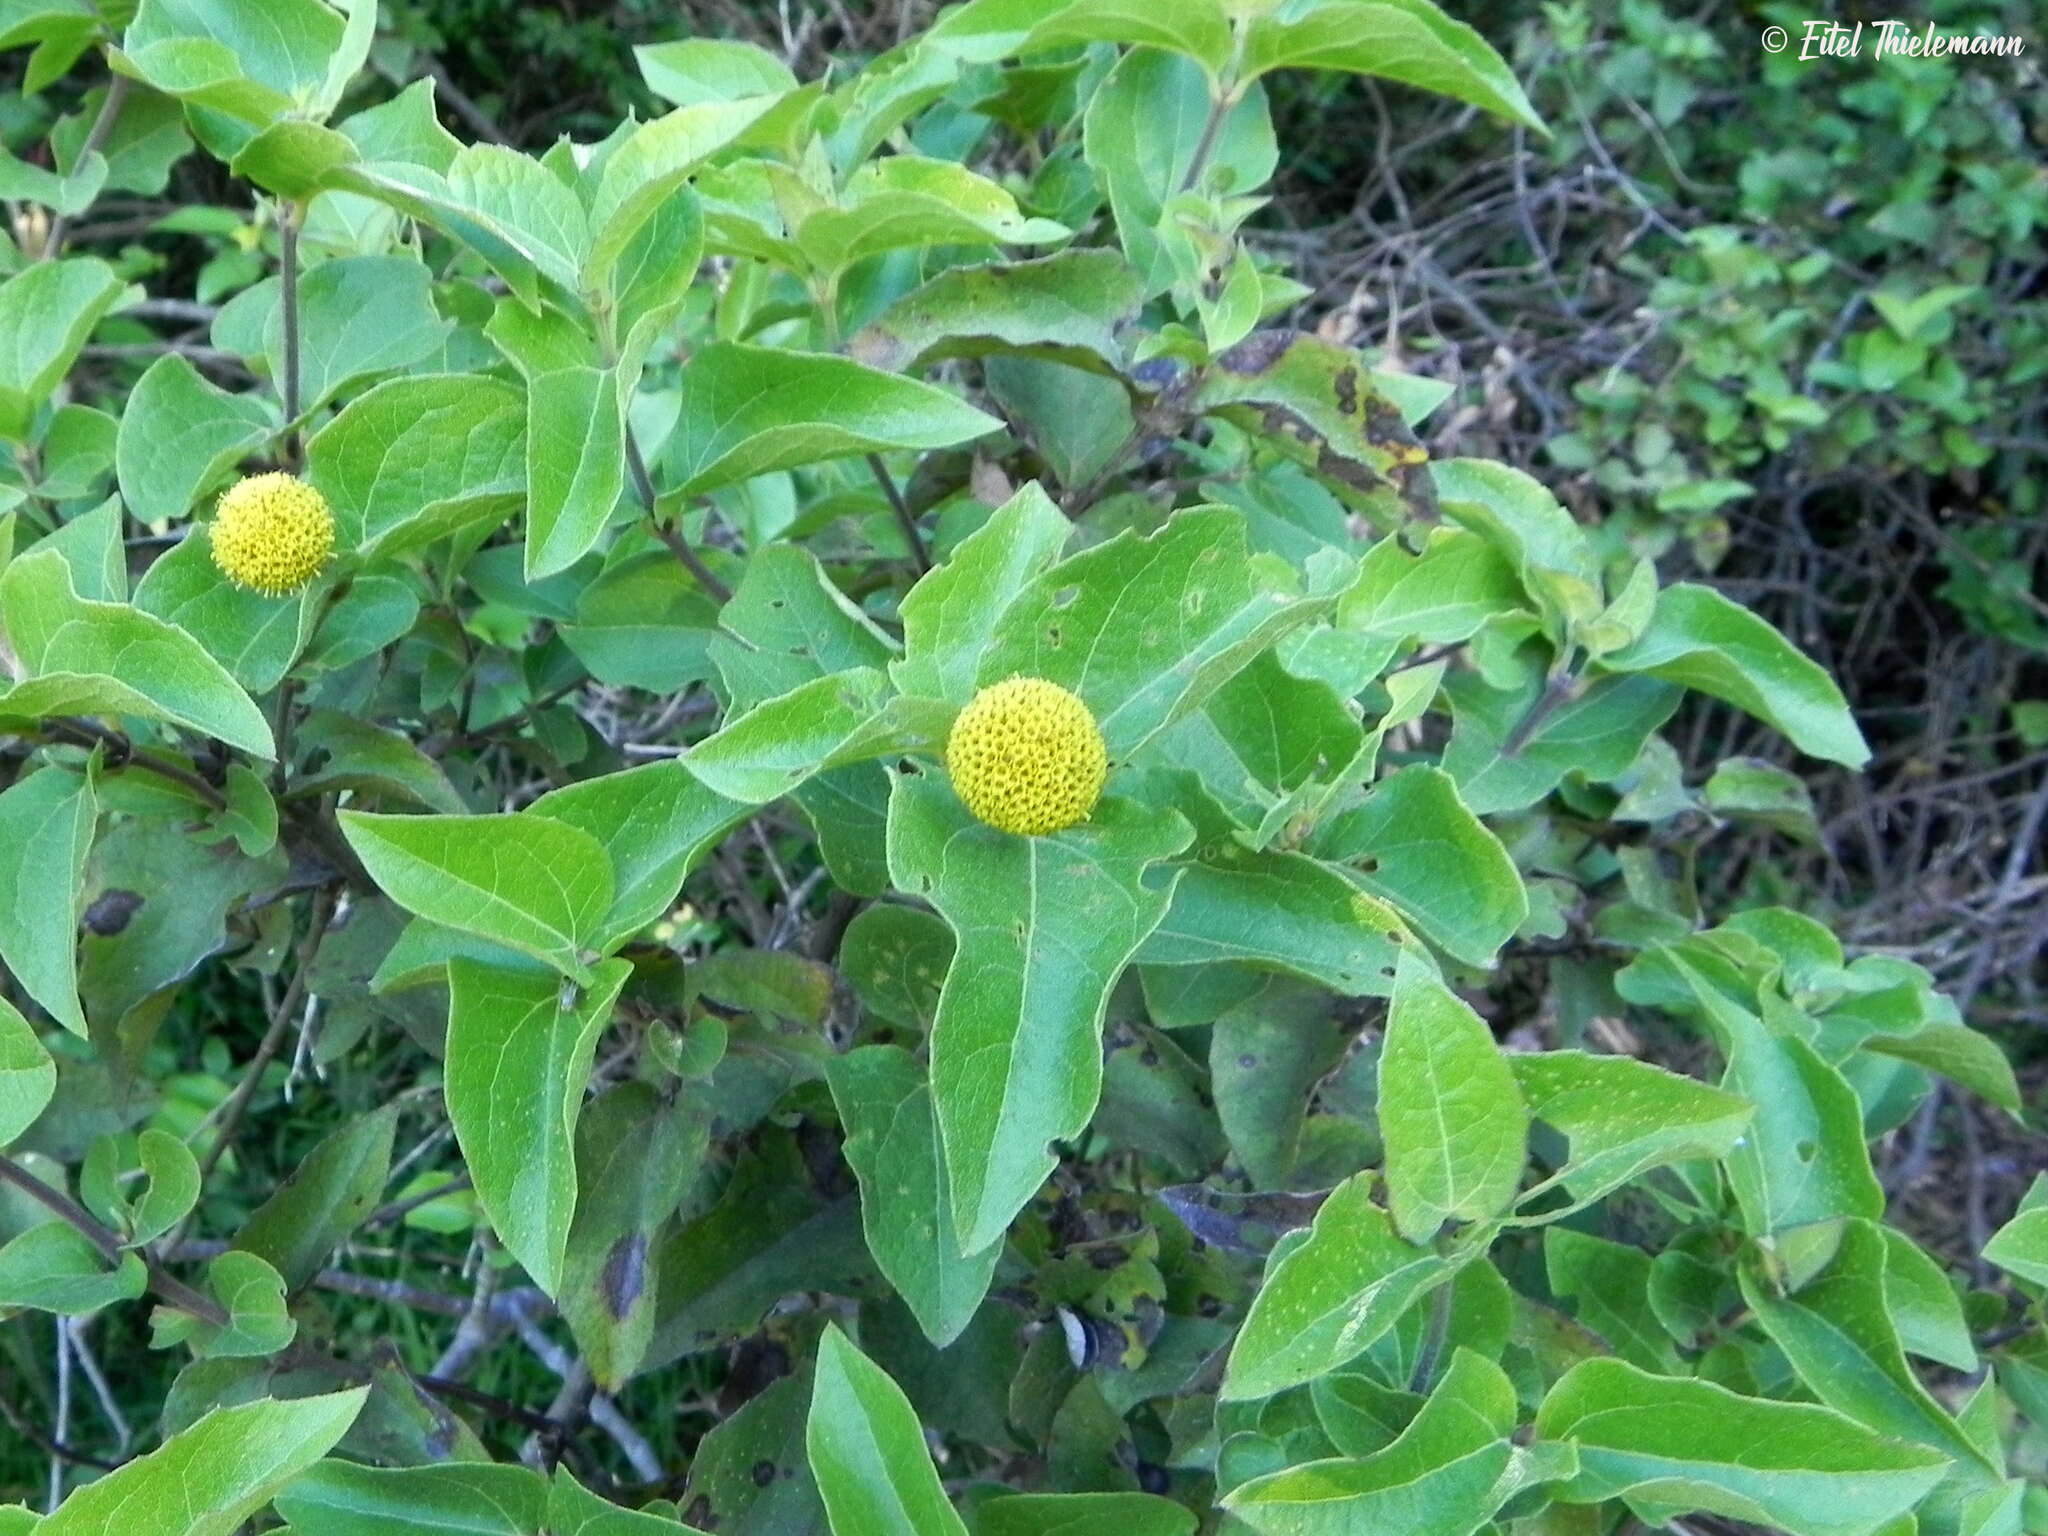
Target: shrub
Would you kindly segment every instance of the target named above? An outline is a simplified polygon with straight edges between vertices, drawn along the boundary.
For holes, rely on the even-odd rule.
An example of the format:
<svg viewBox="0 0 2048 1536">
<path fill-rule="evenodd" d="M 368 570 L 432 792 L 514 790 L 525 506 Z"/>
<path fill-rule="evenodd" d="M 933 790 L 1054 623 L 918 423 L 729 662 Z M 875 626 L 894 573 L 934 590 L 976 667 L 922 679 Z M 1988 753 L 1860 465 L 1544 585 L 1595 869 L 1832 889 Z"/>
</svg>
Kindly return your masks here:
<svg viewBox="0 0 2048 1536">
<path fill-rule="evenodd" d="M 1826 673 L 1734 601 L 1604 553 L 1536 479 L 1478 458 L 1432 462 L 1414 434 L 1446 388 L 1275 322 L 1302 290 L 1239 239 L 1279 158 L 1263 82 L 1291 68 L 1386 75 L 1542 127 L 1489 45 L 1422 3 L 970 3 L 847 80 L 803 84 L 757 47 L 698 39 L 643 51 L 647 86 L 675 110 L 535 157 L 444 130 L 428 82 L 358 105 L 375 8 L 310 0 L 146 0 L 130 17 L 29 0 L 0 33 L 39 90 L 99 52 L 119 71 L 86 127 L 8 171 L 32 216 L 0 296 L 0 428 L 13 453 L 0 612 L 8 643 L 0 1028 L 0 1300 L 17 1360 L 89 1361 L 104 1415 L 150 1415 L 164 1443 L 95 1478 L 68 1398 L 8 1405 L 81 1484 L 45 1529 L 115 1530 L 145 1507 L 219 1534 L 268 1506 L 304 1536 L 365 1530 L 1055 1531 L 1595 1530 L 1705 1516 L 1807 1534 L 2036 1529 L 2045 1187 L 1982 1250 L 2006 1287 L 1968 1286 L 1885 1221 L 1870 1145 L 1914 1114 L 1939 1074 L 2017 1113 L 2011 1069 L 1912 963 L 1859 955 L 1791 909 L 1703 914 L 1640 830 L 1695 811 L 1657 735 L 1689 688 L 1752 714 L 1816 759 L 1858 767 L 1864 740 Z M 122 315 L 189 316 L 145 256 L 65 255 L 65 227 L 107 186 L 161 183 L 184 138 L 254 188 L 277 267 L 128 379 Z M 1708 788 L 1710 812 L 1801 831 L 1799 782 L 1735 761 Z M 1544 997 L 1497 1033 L 1491 971 L 1549 950 Z M 146 1296 L 156 1357 L 122 1342 Z"/>
</svg>

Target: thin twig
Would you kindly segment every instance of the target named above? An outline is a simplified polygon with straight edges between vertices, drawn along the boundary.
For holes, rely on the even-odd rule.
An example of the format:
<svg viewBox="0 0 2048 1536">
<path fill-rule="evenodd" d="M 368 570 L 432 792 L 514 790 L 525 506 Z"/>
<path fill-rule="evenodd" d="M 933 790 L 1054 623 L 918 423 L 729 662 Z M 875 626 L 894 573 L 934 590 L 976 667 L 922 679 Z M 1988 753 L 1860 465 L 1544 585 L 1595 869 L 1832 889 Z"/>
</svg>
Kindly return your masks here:
<svg viewBox="0 0 2048 1536">
<path fill-rule="evenodd" d="M 212 1174 L 236 1132 L 265 1070 L 281 1047 L 286 1032 L 307 989 L 311 967 L 325 933 L 335 898 L 331 889 L 323 888 L 313 898 L 309 928 L 300 945 L 293 975 L 269 1023 L 269 1027 L 218 1120 L 213 1137 L 200 1166 L 202 1182 Z"/>
<path fill-rule="evenodd" d="M 300 328 L 298 279 L 298 241 L 302 208 L 297 202 L 287 200 L 282 206 L 282 216 L 279 224 L 281 300 L 284 351 L 283 376 L 280 382 L 284 416 L 288 431 L 285 447 L 286 456 L 295 468 L 300 463 L 300 443 L 297 425 L 301 403 Z"/>
<path fill-rule="evenodd" d="M 111 1264 L 119 1264 L 125 1250 L 121 1238 L 61 1191 L 52 1187 L 8 1157 L 0 1156 L 0 1182 L 11 1184 L 46 1207 L 89 1240 Z M 157 1257 L 143 1252 L 149 1286 L 165 1303 L 218 1326 L 229 1322 L 228 1313 L 218 1303 L 165 1273 Z"/>
<path fill-rule="evenodd" d="M 656 493 L 650 474 L 629 426 L 625 433 L 625 451 L 628 468 L 638 497 L 656 534 L 667 545 L 702 588 L 722 604 L 732 599 L 732 590 L 705 566 L 701 559 L 678 531 L 661 523 L 656 512 Z"/>
<path fill-rule="evenodd" d="M 915 518 L 892 475 L 878 454 L 870 453 L 866 455 L 866 462 L 892 508 L 909 544 L 913 557 L 921 574 L 932 570 L 932 562 L 926 545 Z"/>
<path fill-rule="evenodd" d="M 79 746 L 103 745 L 107 749 L 110 767 L 138 767 L 187 788 L 217 810 L 226 808 L 225 794 L 200 775 L 144 749 L 137 748 L 125 734 L 107 729 L 88 721 L 66 718 L 51 718 L 41 722 L 44 731 Z"/>
<path fill-rule="evenodd" d="M 113 131 L 123 106 L 132 88 L 132 83 L 126 75 L 112 75 L 104 98 L 75 164 L 80 168 L 91 155 L 103 150 Z M 51 222 L 43 245 L 42 260 L 54 259 L 60 252 L 69 221 L 68 216 L 59 213 Z"/>
</svg>

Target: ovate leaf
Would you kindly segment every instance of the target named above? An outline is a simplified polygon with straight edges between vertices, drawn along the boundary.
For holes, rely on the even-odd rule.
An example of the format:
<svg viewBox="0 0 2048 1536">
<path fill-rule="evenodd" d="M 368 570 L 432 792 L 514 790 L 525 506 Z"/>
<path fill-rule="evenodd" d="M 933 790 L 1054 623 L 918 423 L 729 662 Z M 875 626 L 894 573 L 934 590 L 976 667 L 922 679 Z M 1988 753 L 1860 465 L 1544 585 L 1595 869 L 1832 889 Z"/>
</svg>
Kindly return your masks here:
<svg viewBox="0 0 2048 1536">
<path fill-rule="evenodd" d="M 806 1439 L 810 1465 L 837 1536 L 966 1536 L 966 1527 L 945 1496 L 914 1410 L 900 1388 L 849 1341 L 835 1324 L 828 1324 L 820 1341 Z"/>
<path fill-rule="evenodd" d="M 1528 1113 L 1509 1067 L 1483 1020 L 1419 962 L 1404 955 L 1397 975 L 1380 1065 L 1379 1111 L 1391 1208 L 1396 1228 L 1411 1241 L 1429 1241 L 1446 1220 L 1480 1222 L 1499 1214 L 1513 1197 L 1525 1160 Z"/>
<path fill-rule="evenodd" d="M 598 840 L 562 822 L 535 815 L 405 816 L 343 811 L 342 830 L 372 876 L 399 905 L 437 923 L 528 953 L 583 981 L 589 976 L 581 953 L 610 909 L 615 888 L 610 860 Z"/>
<path fill-rule="evenodd" d="M 1468 1536 L 1488 1520 L 1516 1485 L 1502 1480 L 1514 1450 L 1508 1438 L 1519 1418 L 1513 1386 L 1502 1368 L 1471 1350 L 1459 1349 L 1434 1392 L 1398 1438 L 1384 1450 L 1360 1460 L 1315 1460 L 1249 1481 L 1225 1496 L 1223 1505 L 1262 1536 L 1327 1536 L 1363 1531 L 1427 1530 L 1434 1536 Z"/>
<path fill-rule="evenodd" d="M 1857 769 L 1869 760 L 1869 751 L 1840 691 L 1830 676 L 1757 615 L 1712 589 L 1681 582 L 1660 591 L 1649 629 L 1631 646 L 1602 658 L 1601 665 L 1610 671 L 1647 673 L 1726 700 L 1776 727 L 1804 752 Z"/>
<path fill-rule="evenodd" d="M 86 1028 L 76 989 L 76 947 L 82 883 L 97 820 L 96 795 L 90 777 L 52 766 L 24 776 L 0 793 L 0 914 L 0 959 L 26 992 L 63 1025 L 82 1036 Z"/>
<path fill-rule="evenodd" d="M 1326 1197 L 1305 1240 L 1276 1252 L 1230 1355 L 1222 1395 L 1232 1399 L 1265 1397 L 1325 1374 L 1361 1354 L 1389 1330 L 1420 1297 L 1455 1274 L 1456 1264 L 1397 1235 L 1386 1211 L 1373 1200 L 1376 1176 L 1368 1171 L 1346 1180 Z"/>
<path fill-rule="evenodd" d="M 1545 1397 L 1535 1420 L 1539 1440 L 1575 1442 L 1580 1470 L 1552 1492 L 1561 1502 L 1590 1504 L 1623 1497 L 1647 1520 L 1659 1523 L 1690 1511 L 1718 1514 L 1800 1536 L 1868 1536 L 1910 1509 L 1942 1478 L 1949 1462 L 1937 1452 L 1888 1439 L 1831 1408 L 1743 1397 L 1707 1381 L 1656 1376 L 1613 1358 L 1586 1360 L 1568 1370 Z"/>
<path fill-rule="evenodd" d="M 507 1249 L 550 1297 L 560 1288 L 563 1254 L 577 1197 L 573 1135 L 598 1036 L 631 967 L 622 960 L 596 965 L 588 989 L 565 995 L 562 984 L 546 973 L 517 971 L 457 956 L 449 962 L 450 1008 L 447 1042 L 446 1093 L 449 1116 L 484 1210 Z"/>
<path fill-rule="evenodd" d="M 677 493 L 685 498 L 777 470 L 893 448 L 929 449 L 953 446 L 995 431 L 1001 423 L 938 388 L 867 368 L 845 358 L 720 342 L 696 350 L 681 373 L 683 408 L 666 450 L 678 480 Z"/>
<path fill-rule="evenodd" d="M 963 1253 L 979 1253 L 997 1240 L 1055 1163 L 1048 1144 L 1078 1134 L 1094 1109 L 1101 1081 L 1101 1026 L 1110 986 L 1166 909 L 1171 888 L 1149 889 L 1144 878 L 1149 867 L 1183 848 L 1191 832 L 1179 815 L 1113 799 L 1100 804 L 1089 822 L 1047 837 L 1018 838 L 975 822 L 948 787 L 924 773 L 896 777 L 890 801 L 887 860 L 898 887 L 928 899 L 957 934 L 958 946 L 944 985 L 932 1036 L 932 1088 Z"/>
<path fill-rule="evenodd" d="M 879 1268 L 902 1297 L 933 1344 L 943 1349 L 968 1326 L 986 1293 L 1002 1249 L 999 1242 L 963 1257 L 929 1088 L 914 1058 L 901 1047 L 877 1044 L 828 1060 L 827 1073 L 846 1133 L 844 1153 L 860 1182 L 864 1231 Z"/>
<path fill-rule="evenodd" d="M 39 1527 L 39 1536 L 119 1536 L 162 1523 L 166 1511 L 178 1510 L 178 1536 L 227 1536 L 340 1440 L 359 1413 L 369 1389 L 359 1389 L 282 1401 L 267 1398 L 213 1410 L 155 1450 L 73 1492 Z"/>
</svg>

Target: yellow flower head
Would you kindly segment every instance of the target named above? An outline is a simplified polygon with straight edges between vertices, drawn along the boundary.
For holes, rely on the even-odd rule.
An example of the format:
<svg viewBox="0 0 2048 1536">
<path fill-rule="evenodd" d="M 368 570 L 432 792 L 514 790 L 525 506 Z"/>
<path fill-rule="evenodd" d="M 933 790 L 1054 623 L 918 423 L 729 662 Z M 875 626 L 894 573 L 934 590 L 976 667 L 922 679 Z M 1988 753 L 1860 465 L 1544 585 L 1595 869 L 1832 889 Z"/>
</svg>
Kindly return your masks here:
<svg viewBox="0 0 2048 1536">
<path fill-rule="evenodd" d="M 217 566 L 232 582 L 268 596 L 279 597 L 295 593 L 311 582 L 333 549 L 335 526 L 328 504 L 319 491 L 288 474 L 275 472 L 242 479 L 221 497 L 211 531 L 212 555 Z"/>
<path fill-rule="evenodd" d="M 1085 821 L 1099 799 L 1107 767 L 1105 743 L 1093 714 L 1077 695 L 1041 678 L 1018 676 L 979 690 L 956 718 L 945 750 L 946 766 L 957 792 L 971 813 L 989 826 L 1018 835 L 1044 835 Z"/>
</svg>

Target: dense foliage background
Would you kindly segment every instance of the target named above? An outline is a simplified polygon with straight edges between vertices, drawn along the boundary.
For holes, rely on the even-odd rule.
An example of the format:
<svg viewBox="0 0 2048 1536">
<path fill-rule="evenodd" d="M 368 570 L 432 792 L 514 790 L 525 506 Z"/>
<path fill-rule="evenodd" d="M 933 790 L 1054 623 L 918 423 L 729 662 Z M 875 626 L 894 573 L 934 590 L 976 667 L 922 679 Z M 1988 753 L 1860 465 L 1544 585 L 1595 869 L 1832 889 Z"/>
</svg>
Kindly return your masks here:
<svg viewBox="0 0 2048 1536">
<path fill-rule="evenodd" d="M 1412 5 L 980 5 L 664 6 L 5 1 L 5 534 L 0 1064 L 0 1496 L 41 1508 L 184 1431 L 37 1529 L 127 1530 L 118 1500 L 187 1492 L 191 1531 L 610 1529 L 910 1531 L 1090 1531 L 1450 1529 L 2048 1530 L 2048 1233 L 2040 987 L 2048 918 L 2048 510 L 2042 504 L 2047 104 L 2030 6 L 1923 6 L 1915 22 L 2026 37 L 2022 61 L 1772 59 L 1757 37 L 1793 7 L 1503 6 L 1445 34 Z M 947 721 L 977 685 L 1023 669 L 1073 686 L 1104 723 L 1115 773 L 1089 826 L 1027 845 L 967 820 L 940 771 Z M 334 504 L 341 555 L 306 594 L 278 601 L 226 588 L 194 526 L 241 473 L 298 470 Z"/>
</svg>

